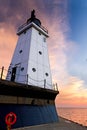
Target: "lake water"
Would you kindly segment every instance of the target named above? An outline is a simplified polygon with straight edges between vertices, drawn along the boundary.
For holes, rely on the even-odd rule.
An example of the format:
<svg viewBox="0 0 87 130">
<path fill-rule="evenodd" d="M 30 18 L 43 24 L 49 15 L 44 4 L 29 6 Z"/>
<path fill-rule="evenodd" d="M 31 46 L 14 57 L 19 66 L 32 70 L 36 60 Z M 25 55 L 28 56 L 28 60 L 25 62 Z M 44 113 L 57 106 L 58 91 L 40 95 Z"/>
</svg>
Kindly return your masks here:
<svg viewBox="0 0 87 130">
<path fill-rule="evenodd" d="M 87 108 L 57 108 L 58 115 L 62 117 L 73 121 L 83 125 L 86 126 L 87 126 Z"/>
</svg>

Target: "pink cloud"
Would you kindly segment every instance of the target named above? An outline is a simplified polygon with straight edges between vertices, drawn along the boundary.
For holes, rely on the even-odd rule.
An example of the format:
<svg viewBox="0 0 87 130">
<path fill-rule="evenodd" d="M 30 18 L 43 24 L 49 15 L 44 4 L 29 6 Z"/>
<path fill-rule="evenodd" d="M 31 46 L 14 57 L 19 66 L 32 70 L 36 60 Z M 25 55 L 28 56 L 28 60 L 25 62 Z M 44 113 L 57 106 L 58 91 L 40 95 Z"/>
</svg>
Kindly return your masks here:
<svg viewBox="0 0 87 130">
<path fill-rule="evenodd" d="M 17 38 L 16 36 L 14 27 L 13 27 L 9 25 L 5 25 L 7 24 L 3 23 L 1 24 L 0 25 L 0 69 L 3 65 L 5 68 L 6 69 L 8 69 L 8 67 L 10 63 L 15 47 Z"/>
</svg>

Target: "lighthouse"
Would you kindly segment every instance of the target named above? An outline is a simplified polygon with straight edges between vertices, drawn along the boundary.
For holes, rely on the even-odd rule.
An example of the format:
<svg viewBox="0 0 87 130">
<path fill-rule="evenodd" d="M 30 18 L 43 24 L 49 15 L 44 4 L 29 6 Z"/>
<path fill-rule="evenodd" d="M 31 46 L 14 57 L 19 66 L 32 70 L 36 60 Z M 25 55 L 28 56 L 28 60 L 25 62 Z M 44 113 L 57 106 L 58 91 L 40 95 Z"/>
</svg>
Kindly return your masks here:
<svg viewBox="0 0 87 130">
<path fill-rule="evenodd" d="M 50 67 L 49 60 L 47 44 L 48 33 L 47 29 L 46 29 L 41 25 L 41 21 L 40 20 L 36 18 L 35 14 L 35 10 L 34 9 L 31 13 L 31 17 L 21 26 L 18 28 L 17 35 L 19 36 L 15 51 L 14 50 L 14 55 L 13 55 L 11 63 L 9 67 L 8 73 L 6 78 L 7 80 L 16 82 L 30 85 L 39 86 L 37 87 L 52 89 L 52 80 Z"/>
<path fill-rule="evenodd" d="M 16 123 L 12 126 L 12 128 L 25 129 L 27 127 L 44 124 L 58 122 L 58 116 L 55 105 L 55 99 L 56 97 L 59 93 L 59 91 L 53 90 L 52 84 L 52 80 L 50 67 L 49 60 L 47 44 L 48 32 L 42 25 L 40 20 L 36 18 L 35 14 L 35 10 L 34 9 L 31 13 L 31 17 L 22 25 L 18 28 L 17 33 L 18 37 L 18 41 L 12 58 L 11 63 L 9 66 L 7 75 L 6 80 L 0 79 L 0 130 L 6 130 L 7 127 L 4 120 L 6 116 L 7 115 L 12 112 L 16 115 L 17 119 Z"/>
</svg>

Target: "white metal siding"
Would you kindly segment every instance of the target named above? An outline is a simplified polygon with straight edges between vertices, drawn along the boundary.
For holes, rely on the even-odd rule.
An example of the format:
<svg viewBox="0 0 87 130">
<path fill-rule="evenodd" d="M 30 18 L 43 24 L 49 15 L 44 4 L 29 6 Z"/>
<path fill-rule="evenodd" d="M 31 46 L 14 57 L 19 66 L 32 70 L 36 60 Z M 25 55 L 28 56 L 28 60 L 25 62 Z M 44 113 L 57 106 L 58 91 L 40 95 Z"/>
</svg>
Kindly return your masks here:
<svg viewBox="0 0 87 130">
<path fill-rule="evenodd" d="M 40 34 L 37 28 L 37 31 L 33 26 L 26 31 L 26 33 L 22 33 L 19 37 L 17 44 L 12 60 L 12 66 L 11 68 L 15 66 L 15 64 L 18 68 L 17 69 L 17 75 L 15 81 L 17 82 L 26 83 L 40 87 L 44 87 L 51 89 L 52 89 L 52 81 L 50 68 L 49 61 L 48 50 L 46 41 L 44 41 L 44 37 L 46 40 L 46 36 L 40 32 Z M 10 77 L 8 73 L 7 79 L 9 80 L 11 79 L 11 75 L 10 73 Z M 46 82 L 45 86 L 44 85 L 44 79 Z M 34 69 L 35 71 L 32 70 Z M 23 52 L 20 52 L 21 51 Z M 17 64 L 19 65 L 16 65 Z"/>
</svg>

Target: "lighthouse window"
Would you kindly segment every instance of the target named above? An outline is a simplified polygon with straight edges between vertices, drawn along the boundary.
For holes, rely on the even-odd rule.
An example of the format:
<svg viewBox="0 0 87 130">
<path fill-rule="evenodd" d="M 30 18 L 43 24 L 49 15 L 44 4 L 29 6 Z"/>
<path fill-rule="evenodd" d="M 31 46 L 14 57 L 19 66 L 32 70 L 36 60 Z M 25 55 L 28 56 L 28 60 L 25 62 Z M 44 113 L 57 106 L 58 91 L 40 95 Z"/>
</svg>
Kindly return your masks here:
<svg viewBox="0 0 87 130">
<path fill-rule="evenodd" d="M 44 36 L 43 41 L 46 42 L 46 38 Z"/>
<path fill-rule="evenodd" d="M 47 76 L 50 74 L 46 73 L 44 74 Z"/>
<path fill-rule="evenodd" d="M 32 71 L 35 72 L 37 70 L 34 68 L 32 68 Z"/>
<path fill-rule="evenodd" d="M 42 53 L 43 52 L 39 51 L 39 54 L 42 55 Z"/>
<path fill-rule="evenodd" d="M 9 74 L 11 74 L 11 71 L 8 71 Z"/>
<path fill-rule="evenodd" d="M 22 53 L 22 50 L 20 50 L 19 53 Z"/>
<path fill-rule="evenodd" d="M 21 70 L 22 72 L 24 69 L 24 67 L 22 67 Z"/>
<path fill-rule="evenodd" d="M 41 35 L 40 31 L 39 34 L 40 35 Z"/>
<path fill-rule="evenodd" d="M 26 30 L 25 29 L 24 34 L 26 34 Z"/>
</svg>

